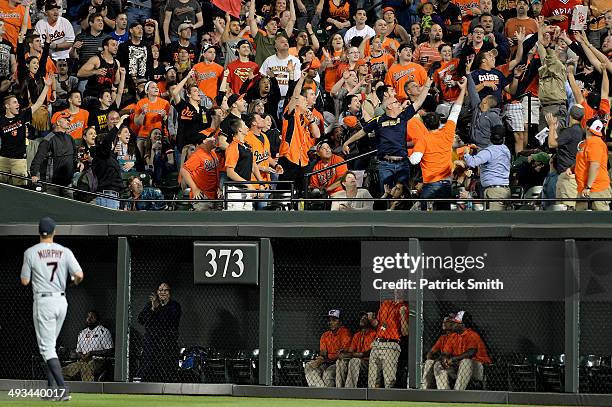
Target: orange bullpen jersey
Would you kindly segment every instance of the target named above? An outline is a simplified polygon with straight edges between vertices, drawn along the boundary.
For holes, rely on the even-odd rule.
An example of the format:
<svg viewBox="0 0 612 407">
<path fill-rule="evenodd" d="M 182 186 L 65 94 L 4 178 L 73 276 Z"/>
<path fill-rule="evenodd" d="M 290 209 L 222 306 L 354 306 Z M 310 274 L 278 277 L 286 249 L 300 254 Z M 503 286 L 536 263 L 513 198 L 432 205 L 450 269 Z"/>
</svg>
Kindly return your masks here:
<svg viewBox="0 0 612 407">
<path fill-rule="evenodd" d="M 406 318 L 408 318 L 408 304 L 402 301 L 402 302 L 397 303 L 391 300 L 387 300 L 382 303 L 378 312 L 377 318 L 378 322 L 377 329 L 377 338 L 397 340 L 401 339 L 401 319 L 400 308 L 405 305 L 406 309 Z"/>
<path fill-rule="evenodd" d="M 422 86 L 427 81 L 427 74 L 425 70 L 422 66 L 412 62 L 410 62 L 405 65 L 401 65 L 398 63 L 392 65 L 387 73 L 385 80 L 385 84 L 394 87 L 397 95 L 397 99 L 401 102 L 406 101 L 407 96 L 403 86 L 410 80 L 414 80 Z"/>
<path fill-rule="evenodd" d="M 372 349 L 372 343 L 376 337 L 376 330 L 372 329 L 367 329 L 365 332 L 359 331 L 354 334 L 351 343 L 349 350 L 351 352 L 360 353 L 364 353 Z"/>
<path fill-rule="evenodd" d="M 146 111 L 143 125 L 139 127 L 137 135 L 140 137 L 149 137 L 152 130 L 155 129 L 163 129 L 163 124 L 162 111 L 165 111 L 167 118 L 170 110 L 170 105 L 167 100 L 157 97 L 154 103 L 147 98 L 142 99 L 136 104 L 134 114 L 135 117 L 139 116 L 143 111 Z"/>
<path fill-rule="evenodd" d="M 330 330 L 323 333 L 320 339 L 320 351 L 323 352 L 323 351 L 327 352 L 327 359 L 332 360 L 332 361 L 337 359 L 340 350 L 348 350 L 351 343 L 352 336 L 350 330 L 343 325 L 334 332 Z"/>
<path fill-rule="evenodd" d="M 447 345 L 447 344 L 451 344 L 453 340 L 456 340 L 456 334 L 454 333 L 447 333 L 449 334 L 444 334 L 440 336 L 434 345 L 431 349 L 431 353 L 443 352 L 443 351 Z"/>
<path fill-rule="evenodd" d="M 183 166 L 188 172 L 196 185 L 204 194 L 209 199 L 217 199 L 217 193 L 219 186 L 219 177 L 220 161 L 215 151 L 207 151 L 202 148 L 197 148 L 195 151 L 183 165 Z M 193 192 L 190 192 L 190 198 L 193 199 Z"/>
<path fill-rule="evenodd" d="M 490 364 L 491 360 L 488 355 L 485 345 L 478 333 L 469 328 L 460 334 L 454 334 L 456 335 L 453 340 L 447 342 L 442 352 L 455 356 L 460 355 L 471 349 L 476 349 L 476 355 L 471 359 L 486 364 Z"/>
<path fill-rule="evenodd" d="M 245 137 L 245 143 L 251 146 L 253 153 L 253 158 L 255 162 L 258 166 L 269 168 L 270 148 L 270 144 L 267 136 L 263 133 L 260 134 L 260 137 L 255 136 L 250 130 Z M 264 181 L 270 181 L 270 173 L 261 171 L 261 176 Z M 254 173 L 251 178 L 252 182 L 256 180 Z"/>
<path fill-rule="evenodd" d="M 282 133 L 282 137 L 279 152 L 280 157 L 285 157 L 294 164 L 304 167 L 308 165 L 309 161 L 308 155 L 308 151 L 311 146 L 313 141 L 308 126 L 308 119 L 300 112 L 297 106 L 294 111 L 290 113 L 286 112 L 283 114 Z"/>
<path fill-rule="evenodd" d="M 577 191 L 580 195 L 585 188 L 588 177 L 590 162 L 598 162 L 600 165 L 595 180 L 591 186 L 591 192 L 600 192 L 610 188 L 610 178 L 607 170 L 608 156 L 607 146 L 603 140 L 598 136 L 591 136 L 579 144 L 576 158 L 575 171 L 577 187 Z"/>
<path fill-rule="evenodd" d="M 71 114 L 70 119 L 70 125 L 67 133 L 71 135 L 73 139 L 82 139 L 83 132 L 88 122 L 89 116 L 89 112 L 83 109 L 79 109 L 79 111 L 75 114 Z M 66 109 L 55 113 L 52 118 L 52 122 L 54 122 L 56 117 L 65 112 L 70 112 Z"/>
<path fill-rule="evenodd" d="M 420 139 L 429 133 L 422 120 L 420 115 L 416 114 L 407 122 L 407 126 L 406 141 L 412 143 L 413 147 L 408 147 L 408 153 L 409 157 L 412 154 L 417 143 Z"/>
<path fill-rule="evenodd" d="M 18 39 L 18 37 L 25 14 L 25 7 L 22 5 L 18 5 L 14 7 L 10 7 L 7 0 L 0 0 L 0 20 L 4 21 L 5 27 L 5 32 L 3 38 L 10 42 L 16 50 Z M 28 19 L 27 28 L 30 29 L 32 28 L 30 19 Z"/>
<path fill-rule="evenodd" d="M 206 96 L 213 100 L 215 99 L 218 93 L 219 83 L 219 79 L 222 78 L 224 70 L 222 66 L 216 63 L 212 63 L 200 62 L 193 67 L 194 71 L 195 71 L 196 81 L 199 88 Z"/>
<path fill-rule="evenodd" d="M 450 102 L 454 102 L 460 94 L 460 88 L 456 85 L 452 87 L 448 85 L 451 81 L 456 81 L 460 79 L 458 76 L 457 72 L 459 65 L 459 59 L 455 58 L 447 62 L 442 62 L 440 68 L 435 71 L 433 77 L 434 82 L 441 91 L 444 101 Z"/>
<path fill-rule="evenodd" d="M 414 152 L 419 152 L 423 154 L 420 164 L 422 171 L 424 183 L 430 183 L 450 178 L 452 174 L 452 147 L 455 135 L 456 123 L 453 121 L 448 121 L 442 128 L 429 132 L 429 134 L 419 140 L 414 148 Z"/>
<path fill-rule="evenodd" d="M 348 170 L 347 164 L 343 164 L 335 168 L 316 174 L 310 178 L 310 186 L 319 189 L 326 189 L 326 188 L 342 178 Z M 312 171 L 317 171 L 344 161 L 340 156 L 334 154 L 333 153 L 329 163 L 324 163 L 321 159 L 316 163 Z M 327 192 L 331 195 L 343 190 L 340 185 L 334 189 Z"/>
</svg>

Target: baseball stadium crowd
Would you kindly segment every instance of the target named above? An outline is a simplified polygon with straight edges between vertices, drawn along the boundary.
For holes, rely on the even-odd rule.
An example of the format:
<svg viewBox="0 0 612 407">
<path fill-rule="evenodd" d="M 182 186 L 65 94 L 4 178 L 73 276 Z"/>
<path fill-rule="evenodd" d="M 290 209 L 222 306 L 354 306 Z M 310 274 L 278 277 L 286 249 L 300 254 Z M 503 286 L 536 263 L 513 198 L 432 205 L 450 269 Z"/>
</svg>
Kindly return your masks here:
<svg viewBox="0 0 612 407">
<path fill-rule="evenodd" d="M 283 205 L 265 199 L 284 197 L 288 180 L 300 198 L 321 198 L 306 209 L 357 210 L 418 210 L 451 209 L 450 202 L 412 202 L 411 198 L 457 198 L 456 210 L 475 209 L 480 199 L 487 198 L 486 209 L 501 210 L 519 207 L 502 199 L 526 197 L 555 198 L 540 205 L 557 210 L 610 210 L 610 126 L 609 78 L 612 71 L 612 3 L 608 0 L 271 0 L 127 0 L 0 0 L 0 88 L 3 112 L 0 118 L 0 183 L 41 186 L 44 191 L 115 209 L 134 210 L 179 209 L 160 200 L 167 198 L 197 199 L 184 207 L 194 210 L 232 210 L 277 209 Z M 366 199 L 386 197 L 387 202 Z"/>
</svg>

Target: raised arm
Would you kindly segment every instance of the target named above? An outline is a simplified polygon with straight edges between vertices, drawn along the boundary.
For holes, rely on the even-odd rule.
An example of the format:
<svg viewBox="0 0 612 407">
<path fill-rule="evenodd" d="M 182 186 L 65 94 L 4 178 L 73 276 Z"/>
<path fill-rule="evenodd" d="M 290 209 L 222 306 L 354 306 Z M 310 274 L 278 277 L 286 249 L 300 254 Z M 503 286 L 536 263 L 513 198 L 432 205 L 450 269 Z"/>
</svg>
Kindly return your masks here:
<svg viewBox="0 0 612 407">
<path fill-rule="evenodd" d="M 574 66 L 572 65 L 568 65 L 567 68 L 567 76 L 570 87 L 572 91 L 572 93 L 577 104 L 582 104 L 584 100 L 584 98 L 580 89 L 575 79 L 574 74 Z"/>
<path fill-rule="evenodd" d="M 296 16 L 294 0 L 290 0 L 289 3 L 290 19 L 285 28 L 285 31 L 289 37 L 292 37 L 294 28 L 296 21 L 297 17 Z"/>
<path fill-rule="evenodd" d="M 36 112 L 44 103 L 47 97 L 48 90 L 52 85 L 55 79 L 51 74 L 49 77 L 44 80 L 45 85 L 41 93 L 38 97 L 35 103 L 30 106 L 32 113 Z"/>
<path fill-rule="evenodd" d="M 295 109 L 298 99 L 302 90 L 304 79 L 304 75 L 302 75 L 295 86 L 292 96 L 290 100 L 287 105 L 287 111 L 288 113 L 292 113 Z"/>
<path fill-rule="evenodd" d="M 429 91 L 433 82 L 431 78 L 429 76 L 424 86 L 424 89 L 421 90 L 421 93 L 412 105 L 413 108 L 416 113 L 419 110 L 426 99 L 429 93 Z"/>
<path fill-rule="evenodd" d="M 255 39 L 255 37 L 258 33 L 258 27 L 256 19 L 256 13 L 255 0 L 251 0 L 250 3 L 249 7 L 249 11 L 247 19 L 248 24 L 250 28 L 250 32 L 253 39 Z"/>
</svg>

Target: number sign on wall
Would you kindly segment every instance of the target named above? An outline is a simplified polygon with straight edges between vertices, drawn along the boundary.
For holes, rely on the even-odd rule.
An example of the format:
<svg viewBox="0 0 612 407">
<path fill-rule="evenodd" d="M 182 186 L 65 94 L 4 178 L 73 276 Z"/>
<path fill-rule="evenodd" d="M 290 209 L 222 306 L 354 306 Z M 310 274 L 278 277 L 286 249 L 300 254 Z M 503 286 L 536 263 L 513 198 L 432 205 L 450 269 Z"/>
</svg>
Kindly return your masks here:
<svg viewBox="0 0 612 407">
<path fill-rule="evenodd" d="M 242 284 L 257 285 L 258 281 L 259 255 L 257 242 L 194 242 L 194 284 Z"/>
</svg>

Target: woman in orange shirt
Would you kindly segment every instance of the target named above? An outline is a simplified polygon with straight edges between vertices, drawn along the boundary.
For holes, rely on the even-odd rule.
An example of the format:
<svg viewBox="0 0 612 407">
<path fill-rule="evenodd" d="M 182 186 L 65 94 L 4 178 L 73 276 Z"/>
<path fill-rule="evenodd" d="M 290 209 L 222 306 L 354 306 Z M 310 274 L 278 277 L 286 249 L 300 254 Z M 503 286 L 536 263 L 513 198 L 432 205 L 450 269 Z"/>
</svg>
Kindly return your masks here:
<svg viewBox="0 0 612 407">
<path fill-rule="evenodd" d="M 143 98 L 136 104 L 134 112 L 134 121 L 135 125 L 140 126 L 138 130 L 138 137 L 137 144 L 142 156 L 144 157 L 148 156 L 146 149 L 148 139 L 153 129 L 162 129 L 168 117 L 170 109 L 170 105 L 168 101 L 159 97 L 159 88 L 155 82 L 149 81 L 145 86 L 145 93 L 147 97 Z"/>
<path fill-rule="evenodd" d="M 341 62 L 346 59 L 344 40 L 341 34 L 335 34 L 331 36 L 327 47 L 323 48 L 323 57 L 321 62 L 322 66 L 321 67 L 324 71 L 324 75 L 325 91 L 329 93 L 334 85 L 338 81 L 337 69 Z"/>
</svg>

